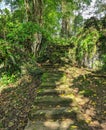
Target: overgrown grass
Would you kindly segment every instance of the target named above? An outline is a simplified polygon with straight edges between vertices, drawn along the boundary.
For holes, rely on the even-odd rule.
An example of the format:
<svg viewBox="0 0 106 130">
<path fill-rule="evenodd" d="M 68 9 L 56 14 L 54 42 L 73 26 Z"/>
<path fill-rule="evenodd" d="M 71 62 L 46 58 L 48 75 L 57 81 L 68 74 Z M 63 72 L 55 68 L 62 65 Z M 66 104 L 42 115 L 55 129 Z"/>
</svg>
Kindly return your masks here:
<svg viewBox="0 0 106 130">
<path fill-rule="evenodd" d="M 11 74 L 8 70 L 7 72 L 1 72 L 0 77 L 0 90 L 1 92 L 4 88 L 8 87 L 9 84 L 13 84 L 17 81 L 20 76 L 20 72 L 18 71 L 15 72 Z"/>
</svg>

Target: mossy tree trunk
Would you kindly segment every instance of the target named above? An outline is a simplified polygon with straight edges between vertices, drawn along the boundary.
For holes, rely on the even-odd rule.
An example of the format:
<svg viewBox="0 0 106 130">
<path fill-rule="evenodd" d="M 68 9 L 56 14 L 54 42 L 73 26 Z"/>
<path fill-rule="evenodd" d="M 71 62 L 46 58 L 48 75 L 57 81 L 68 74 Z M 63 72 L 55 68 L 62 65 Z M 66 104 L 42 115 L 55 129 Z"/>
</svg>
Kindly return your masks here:
<svg viewBox="0 0 106 130">
<path fill-rule="evenodd" d="M 25 0 L 24 3 L 25 3 L 26 15 L 26 20 L 29 21 L 34 22 L 40 29 L 42 26 L 43 20 L 42 16 L 43 18 L 43 0 L 31 0 L 30 2 L 27 0 Z M 37 56 L 37 52 L 38 53 L 42 38 L 42 35 L 40 31 L 38 32 L 39 31 L 35 32 L 35 34 L 33 36 L 34 41 L 33 39 L 32 49 L 32 53 L 35 55 L 33 56 Z"/>
</svg>

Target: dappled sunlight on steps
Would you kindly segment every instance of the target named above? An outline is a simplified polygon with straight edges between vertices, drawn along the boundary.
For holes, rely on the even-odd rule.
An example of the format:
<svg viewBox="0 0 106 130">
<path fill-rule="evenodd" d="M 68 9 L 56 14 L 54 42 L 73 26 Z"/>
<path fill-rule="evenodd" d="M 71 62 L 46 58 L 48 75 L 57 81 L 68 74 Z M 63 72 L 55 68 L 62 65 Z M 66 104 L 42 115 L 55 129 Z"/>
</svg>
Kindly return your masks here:
<svg viewBox="0 0 106 130">
<path fill-rule="evenodd" d="M 70 65 L 63 65 L 65 66 L 53 67 L 52 66 L 46 67 L 41 67 L 45 70 L 41 78 L 41 85 L 38 87 L 37 92 L 37 97 L 35 98 L 29 114 L 29 120 L 26 127 L 25 126 L 25 130 L 105 130 L 105 123 L 100 124 L 100 123 L 96 118 L 96 108 L 92 105 L 91 104 L 92 100 L 89 95 L 91 94 L 91 91 L 87 91 L 89 96 L 85 96 L 84 90 L 80 91 L 79 85 L 77 88 L 77 84 L 74 83 L 77 78 L 81 77 L 81 81 L 78 84 L 84 80 L 88 80 L 86 76 L 91 74 L 92 76 L 92 72 L 86 69 L 73 67 L 70 67 Z M 92 80 L 89 82 L 93 82 Z M 87 84 L 85 84 L 85 88 Z"/>
<path fill-rule="evenodd" d="M 67 118 L 68 119 L 56 120 L 57 121 L 53 120 L 46 120 L 42 121 L 30 122 L 31 124 L 28 125 L 32 127 L 29 127 L 27 126 L 26 130 L 33 130 L 31 129 L 35 130 L 67 130 L 70 126 L 70 124 L 72 128 L 76 128 L 76 126 L 72 124 L 74 124 L 74 122 L 72 120 Z M 35 128 L 36 125 L 36 129 Z"/>
</svg>

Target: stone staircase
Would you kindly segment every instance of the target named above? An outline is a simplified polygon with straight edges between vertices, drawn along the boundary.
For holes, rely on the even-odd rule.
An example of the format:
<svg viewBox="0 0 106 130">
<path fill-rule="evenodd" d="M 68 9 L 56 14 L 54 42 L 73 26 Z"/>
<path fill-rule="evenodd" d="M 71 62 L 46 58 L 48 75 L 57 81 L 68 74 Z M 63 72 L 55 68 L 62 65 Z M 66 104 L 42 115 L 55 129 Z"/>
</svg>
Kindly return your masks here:
<svg viewBox="0 0 106 130">
<path fill-rule="evenodd" d="M 96 111 L 98 111 L 98 110 L 92 102 L 97 101 L 97 103 L 99 99 L 95 100 L 95 96 L 92 92 L 92 88 L 93 86 L 98 88 L 98 84 L 95 86 L 95 84 L 97 81 L 94 76 L 92 72 L 86 69 L 82 68 L 72 67 L 68 64 L 66 64 L 63 66 L 55 65 L 57 66 L 51 66 L 46 64 L 46 65 L 40 68 L 43 69 L 43 73 L 41 77 L 41 82 L 40 86 L 37 87 L 35 98 L 31 107 L 28 117 L 28 122 L 24 130 L 104 130 L 106 129 L 106 125 L 104 119 L 103 120 L 101 124 L 98 119 L 98 115 Z M 90 88 L 88 92 L 88 90 L 89 86 Z M 100 96 L 101 98 L 101 94 L 100 92 Z M 104 86 L 105 82 L 103 85 Z"/>
<path fill-rule="evenodd" d="M 76 116 L 76 112 L 71 108 L 72 98 L 66 96 L 73 92 L 69 86 L 69 83 L 67 79 L 66 75 L 63 70 L 59 70 L 58 68 L 46 67 L 45 66 L 45 70 L 42 76 L 41 80 L 41 84 L 38 88 L 37 91 L 37 95 L 31 108 L 31 110 L 29 116 L 29 120 L 27 125 L 25 128 L 25 130 L 71 130 L 71 125 L 73 125 L 73 120 Z M 75 130 L 74 128 L 73 130 Z"/>
</svg>

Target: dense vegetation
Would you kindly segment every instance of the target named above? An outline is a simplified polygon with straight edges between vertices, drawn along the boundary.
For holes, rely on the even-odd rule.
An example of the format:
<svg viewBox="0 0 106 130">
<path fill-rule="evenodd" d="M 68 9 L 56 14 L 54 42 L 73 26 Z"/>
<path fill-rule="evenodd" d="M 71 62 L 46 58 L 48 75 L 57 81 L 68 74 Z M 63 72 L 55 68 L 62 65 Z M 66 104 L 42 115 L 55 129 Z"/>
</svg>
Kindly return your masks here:
<svg viewBox="0 0 106 130">
<path fill-rule="evenodd" d="M 27 75 L 27 72 L 35 76 L 37 72 L 38 76 L 41 72 L 38 68 L 43 64 L 47 64 L 54 65 L 59 64 L 60 66 L 64 64 L 68 64 L 72 67 L 85 68 L 93 70 L 98 70 L 103 73 L 106 72 L 106 10 L 106 2 L 103 0 L 95 0 L 94 10 L 89 17 L 84 16 L 83 13 L 84 11 L 89 10 L 93 0 L 29 0 L 0 0 L 0 8 L 1 6 L 0 13 L 0 91 L 2 91 L 5 87 L 12 83 L 14 83 L 24 75 Z M 25 85 L 22 85 L 25 91 L 29 91 L 30 88 L 25 90 Z M 24 96 L 27 97 L 27 95 Z"/>
<path fill-rule="evenodd" d="M 101 9 L 104 14 L 103 18 L 100 15 L 98 19 L 96 16 L 85 20 L 80 12 L 84 10 L 83 5 L 89 6 L 91 1 L 86 0 L 82 0 L 80 4 L 76 1 L 64 1 L 66 0 L 56 2 L 52 0 L 40 1 L 32 1 L 30 2 L 21 0 L 21 1 L 9 0 L 5 3 L 10 6 L 9 8 L 1 9 L 0 20 L 0 29 L 1 27 L 0 36 L 0 63 L 6 70 L 11 71 L 20 70 L 21 65 L 25 61 L 29 59 L 33 59 L 39 61 L 37 58 L 43 61 L 47 60 L 47 57 L 52 56 L 50 59 L 56 59 L 55 56 L 57 55 L 49 55 L 48 51 L 51 46 L 55 47 L 58 45 L 69 45 L 71 50 L 70 58 L 71 62 L 75 63 L 79 66 L 87 66 L 91 68 L 94 67 L 101 67 L 105 68 L 106 57 L 105 52 L 106 47 L 105 40 L 106 23 L 105 22 L 105 13 L 104 9 L 105 7 L 102 1 L 98 7 L 99 1 L 97 3 L 98 12 L 100 13 Z"/>
</svg>

